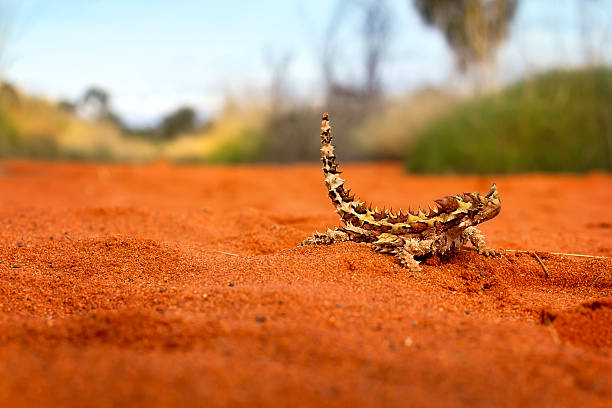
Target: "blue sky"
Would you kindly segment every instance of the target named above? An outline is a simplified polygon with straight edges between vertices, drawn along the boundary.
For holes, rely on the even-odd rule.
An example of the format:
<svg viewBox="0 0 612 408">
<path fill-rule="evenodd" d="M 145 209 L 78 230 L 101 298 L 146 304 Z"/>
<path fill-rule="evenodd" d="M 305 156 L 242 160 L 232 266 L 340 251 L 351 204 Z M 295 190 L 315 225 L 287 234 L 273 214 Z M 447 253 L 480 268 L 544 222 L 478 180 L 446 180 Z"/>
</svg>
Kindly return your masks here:
<svg viewBox="0 0 612 408">
<path fill-rule="evenodd" d="M 111 93 L 113 106 L 124 118 L 135 124 L 151 123 L 180 104 L 191 104 L 204 113 L 214 113 L 222 104 L 227 93 L 259 92 L 266 88 L 270 76 L 270 67 L 263 56 L 291 55 L 289 78 L 297 94 L 306 97 L 314 96 L 321 85 L 319 57 L 325 31 L 337 5 L 336 1 L 312 0 L 279 1 L 269 0 L 250 1 L 244 0 L 212 1 L 178 0 L 173 1 L 151 0 L 5 0 L 0 11 L 8 24 L 8 33 L 0 60 L 1 74 L 28 91 L 54 98 L 76 99 L 89 85 L 99 85 Z M 552 65 L 580 63 L 581 57 L 578 0 L 523 0 L 516 15 L 510 38 L 499 52 L 500 78 L 509 79 Z M 442 86 L 452 78 L 452 56 L 439 33 L 421 22 L 407 0 L 388 0 L 394 11 L 393 36 L 383 70 L 385 87 L 395 94 L 429 85 Z M 339 26 L 339 74 L 348 78 L 358 77 L 357 63 L 359 56 L 357 19 L 350 15 Z M 596 0 L 589 13 L 598 28 L 593 35 L 604 60 L 612 61 L 610 53 L 612 18 L 612 0 Z"/>
</svg>

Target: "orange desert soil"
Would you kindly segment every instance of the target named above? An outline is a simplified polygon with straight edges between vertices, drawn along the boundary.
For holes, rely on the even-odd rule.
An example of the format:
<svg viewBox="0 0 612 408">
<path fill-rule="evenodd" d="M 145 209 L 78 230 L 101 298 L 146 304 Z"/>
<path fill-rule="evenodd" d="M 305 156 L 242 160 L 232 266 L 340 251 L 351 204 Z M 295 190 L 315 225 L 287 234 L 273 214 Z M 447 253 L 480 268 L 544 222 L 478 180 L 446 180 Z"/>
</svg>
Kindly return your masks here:
<svg viewBox="0 0 612 408">
<path fill-rule="evenodd" d="M 493 247 L 535 252 L 505 252 L 500 258 L 487 259 L 469 248 L 449 257 L 427 259 L 420 274 L 403 270 L 392 257 L 378 254 L 363 244 L 343 243 L 327 247 L 295 247 L 314 230 L 336 225 L 337 216 L 328 200 L 319 165 L 218 167 L 173 166 L 163 162 L 150 165 L 99 165 L 17 162 L 0 163 L 0 407 L 64 406 L 93 407 L 146 406 L 344 406 L 612 406 L 612 178 L 609 174 L 488 176 L 414 176 L 403 173 L 399 164 L 352 164 L 344 167 L 347 184 L 363 199 L 395 208 L 426 204 L 439 197 L 465 191 L 487 191 L 492 181 L 497 182 L 504 207 L 499 217 L 481 226 Z M 552 252 L 596 255 L 600 258 L 557 255 Z"/>
</svg>

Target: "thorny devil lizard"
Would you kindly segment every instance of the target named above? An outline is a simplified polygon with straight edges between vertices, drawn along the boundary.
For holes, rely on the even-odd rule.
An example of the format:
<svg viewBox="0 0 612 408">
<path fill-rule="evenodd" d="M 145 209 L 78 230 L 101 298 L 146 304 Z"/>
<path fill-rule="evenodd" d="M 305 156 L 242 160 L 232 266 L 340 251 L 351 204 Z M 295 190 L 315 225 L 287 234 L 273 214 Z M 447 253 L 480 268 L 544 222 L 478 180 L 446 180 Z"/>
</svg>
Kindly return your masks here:
<svg viewBox="0 0 612 408">
<path fill-rule="evenodd" d="M 322 119 L 321 134 L 323 171 L 327 188 L 332 202 L 344 225 L 333 230 L 328 229 L 325 233 L 316 232 L 299 245 L 328 245 L 337 242 L 348 241 L 369 243 L 374 250 L 383 253 L 395 255 L 403 267 L 413 271 L 420 270 L 419 262 L 414 258 L 429 255 L 440 255 L 462 248 L 469 240 L 476 248 L 478 253 L 488 256 L 498 256 L 499 252 L 487 246 L 482 232 L 475 226 L 498 215 L 501 209 L 501 203 L 495 183 L 484 197 L 479 193 L 466 193 L 450 196 L 435 200 L 436 205 L 426 213 L 421 210 L 395 213 L 391 211 L 374 209 L 354 197 L 344 186 L 345 181 L 340 177 L 332 140 L 331 129 L 328 114 L 324 113 Z"/>
</svg>

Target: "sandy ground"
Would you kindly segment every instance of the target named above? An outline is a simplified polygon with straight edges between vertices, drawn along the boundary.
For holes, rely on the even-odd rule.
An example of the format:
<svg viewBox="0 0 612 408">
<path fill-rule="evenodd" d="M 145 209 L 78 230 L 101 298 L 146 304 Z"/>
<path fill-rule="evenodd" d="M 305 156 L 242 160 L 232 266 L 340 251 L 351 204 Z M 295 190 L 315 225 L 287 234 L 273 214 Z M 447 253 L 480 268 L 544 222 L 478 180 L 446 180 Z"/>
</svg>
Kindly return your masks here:
<svg viewBox="0 0 612 408">
<path fill-rule="evenodd" d="M 327 198 L 319 165 L 230 167 L 176 167 L 163 163 L 146 166 L 125 166 L 8 162 L 0 165 L 0 406 L 207 406 L 610 406 L 612 402 L 612 257 L 612 176 L 606 174 L 451 177 L 406 176 L 398 164 L 343 166 L 348 184 L 363 199 L 395 208 L 425 204 L 444 195 L 467 191 L 487 191 L 492 181 L 497 181 L 503 206 L 502 214 L 482 227 L 493 247 L 536 251 L 545 269 L 531 253 L 507 253 L 498 259 L 487 259 L 468 249 L 447 258 L 427 260 L 421 274 L 402 270 L 391 257 L 374 253 L 365 245 L 345 243 L 327 247 L 294 247 L 312 231 L 335 225 L 337 218 Z M 599 255 L 605 258 L 569 257 L 551 252 Z"/>
</svg>

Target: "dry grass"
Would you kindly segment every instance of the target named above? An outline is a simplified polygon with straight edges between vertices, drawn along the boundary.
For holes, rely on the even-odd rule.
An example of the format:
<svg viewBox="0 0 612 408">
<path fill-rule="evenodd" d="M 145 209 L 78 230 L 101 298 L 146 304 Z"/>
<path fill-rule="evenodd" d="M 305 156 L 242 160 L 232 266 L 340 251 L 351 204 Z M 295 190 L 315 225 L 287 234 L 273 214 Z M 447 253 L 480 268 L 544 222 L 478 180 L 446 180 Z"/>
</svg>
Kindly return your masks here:
<svg viewBox="0 0 612 408">
<path fill-rule="evenodd" d="M 384 110 L 374 115 L 370 115 L 363 125 L 356 129 L 354 137 L 361 150 L 368 153 L 369 157 L 391 159 L 403 159 L 406 153 L 424 127 L 441 114 L 446 112 L 456 104 L 457 97 L 434 90 L 425 90 L 395 101 L 389 102 Z"/>
<path fill-rule="evenodd" d="M 140 140 L 126 138 L 115 126 L 109 123 L 87 121 L 60 109 L 54 103 L 43 98 L 28 96 L 14 89 L 9 91 L 5 89 L 0 98 L 0 110 L 7 125 L 16 135 L 11 147 L 7 144 L 0 144 L 8 151 L 0 152 L 1 155 L 27 156 L 106 160 L 141 161 L 153 159 L 158 153 L 158 148 L 152 143 Z M 0 137 L 6 137 L 5 133 L 0 128 Z"/>
<path fill-rule="evenodd" d="M 87 160 L 120 161 L 150 161 L 162 156 L 174 161 L 193 161 L 204 162 L 227 161 L 240 161 L 244 157 L 251 158 L 258 149 L 261 141 L 258 135 L 269 112 L 260 104 L 253 103 L 228 106 L 215 122 L 204 130 L 195 133 L 182 135 L 173 140 L 162 142 L 127 136 L 114 124 L 109 122 L 84 120 L 71 113 L 59 109 L 55 103 L 42 98 L 25 95 L 11 87 L 0 90 L 0 156 L 82 159 Z"/>
<path fill-rule="evenodd" d="M 134 139 L 126 138 L 113 124 L 90 122 L 71 118 L 66 126 L 57 136 L 56 140 L 58 149 L 64 156 L 76 158 L 103 160 L 132 161 L 149 161 L 155 159 L 159 154 L 159 147 L 152 142 L 140 139 Z"/>
<path fill-rule="evenodd" d="M 238 156 L 233 161 L 231 156 L 250 155 L 256 153 L 257 145 L 261 142 L 259 134 L 269 113 L 268 108 L 258 105 L 248 107 L 231 106 L 226 108 L 220 116 L 215 120 L 211 126 L 200 132 L 192 134 L 186 134 L 164 144 L 161 149 L 163 156 L 173 161 L 195 161 L 199 162 L 240 161 Z M 241 147 L 242 151 L 235 151 Z"/>
</svg>

